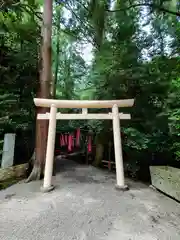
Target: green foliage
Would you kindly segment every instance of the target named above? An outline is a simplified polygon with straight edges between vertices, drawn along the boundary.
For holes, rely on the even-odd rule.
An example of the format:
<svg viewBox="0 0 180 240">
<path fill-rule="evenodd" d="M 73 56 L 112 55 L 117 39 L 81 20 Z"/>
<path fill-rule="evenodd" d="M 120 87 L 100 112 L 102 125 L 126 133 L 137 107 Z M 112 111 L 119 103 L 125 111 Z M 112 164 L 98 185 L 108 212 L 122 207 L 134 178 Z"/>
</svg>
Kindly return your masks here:
<svg viewBox="0 0 180 240">
<path fill-rule="evenodd" d="M 177 160 L 180 161 L 180 78 L 175 79 L 177 80 L 172 80 L 170 88 L 168 106 L 169 125 L 171 134 L 172 134 L 172 139 L 173 143 L 172 144 L 172 148 L 175 154 Z"/>
<path fill-rule="evenodd" d="M 37 88 L 38 72 L 38 52 L 40 40 L 40 31 L 38 23 L 34 16 L 28 9 L 31 9 L 33 13 L 37 11 L 37 6 L 32 3 L 30 6 L 30 1 L 26 3 L 29 4 L 27 8 L 24 6 L 25 2 L 16 4 L 12 0 L 12 4 L 4 6 L 0 14 L 1 21 L 0 22 L 0 80 L 0 123 L 0 139 L 2 139 L 0 149 L 2 148 L 4 133 L 9 132 L 15 132 L 20 129 L 23 131 L 34 128 L 35 120 L 35 109 L 33 101 L 33 97 Z"/>
<path fill-rule="evenodd" d="M 170 119 L 167 114 L 167 104 L 171 87 L 171 82 L 177 75 L 179 71 L 179 60 L 173 53 L 178 45 L 178 25 L 173 17 L 166 19 L 160 12 L 152 11 L 146 18 L 149 25 L 149 34 L 144 30 L 139 22 L 139 17 L 142 21 L 141 8 L 132 8 L 126 11 L 118 11 L 113 15 L 108 16 L 105 21 L 109 21 L 107 30 L 104 26 L 105 35 L 102 37 L 101 46 L 98 51 L 96 50 L 94 54 L 94 60 L 90 75 L 90 80 L 93 88 L 95 89 L 93 99 L 112 99 L 135 98 L 135 105 L 132 109 L 132 119 L 128 125 L 123 126 L 123 131 L 125 138 L 123 138 L 123 145 L 126 152 L 130 156 L 132 151 L 135 157 L 134 162 L 140 164 L 144 159 L 140 157 L 147 151 L 150 156 L 154 154 L 161 154 L 173 151 L 177 155 L 179 153 L 177 149 L 178 143 L 177 136 L 170 134 L 169 125 L 176 124 L 172 127 L 177 131 L 178 125 L 176 120 L 170 124 Z M 110 124 L 99 123 L 94 125 L 96 126 L 96 131 L 104 132 L 111 128 Z M 129 1 L 118 1 L 114 9 L 124 9 L 129 5 Z M 178 120 L 179 116 L 179 106 L 170 114 Z M 138 1 L 131 1 L 131 5 L 136 4 Z M 178 92 L 174 88 L 173 93 Z M 124 109 L 124 112 L 131 110 Z M 172 111 L 172 104 L 170 108 Z"/>
<path fill-rule="evenodd" d="M 125 135 L 124 147 L 129 150 L 129 148 L 132 149 L 137 150 L 139 151 L 148 149 L 148 146 L 150 142 L 150 140 L 147 135 L 141 132 L 134 128 L 128 127 L 130 128 L 126 128 L 122 129 L 124 130 L 123 132 Z"/>
</svg>

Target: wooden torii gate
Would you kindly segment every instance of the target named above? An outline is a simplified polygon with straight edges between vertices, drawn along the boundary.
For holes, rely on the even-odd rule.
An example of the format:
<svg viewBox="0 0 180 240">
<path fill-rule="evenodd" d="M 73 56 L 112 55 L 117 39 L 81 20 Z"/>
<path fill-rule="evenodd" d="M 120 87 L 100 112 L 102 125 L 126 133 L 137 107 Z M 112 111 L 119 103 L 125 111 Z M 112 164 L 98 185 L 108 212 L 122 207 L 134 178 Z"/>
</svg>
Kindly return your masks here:
<svg viewBox="0 0 180 240">
<path fill-rule="evenodd" d="M 84 119 L 85 120 L 90 119 L 113 120 L 114 149 L 115 153 L 116 178 L 116 189 L 124 190 L 129 189 L 125 183 L 124 177 L 123 158 L 122 151 L 120 123 L 120 119 L 131 119 L 130 114 L 119 113 L 119 107 L 132 107 L 134 104 L 134 99 L 116 100 L 107 100 L 103 101 L 95 100 L 61 100 L 49 99 L 35 98 L 34 102 L 37 107 L 45 107 L 50 108 L 50 113 L 38 114 L 37 118 L 40 120 L 45 119 L 49 119 L 49 125 L 47 145 L 46 154 L 45 168 L 44 175 L 44 180 L 43 185 L 41 191 L 46 192 L 50 191 L 54 188 L 52 185 L 52 174 L 53 170 L 54 150 L 55 145 L 56 125 L 56 120 L 76 120 L 80 119 L 80 120 Z M 82 109 L 82 113 L 73 114 L 57 112 L 57 108 L 77 108 Z M 111 108 L 112 112 L 104 114 L 93 113 L 88 113 L 88 108 Z"/>
</svg>

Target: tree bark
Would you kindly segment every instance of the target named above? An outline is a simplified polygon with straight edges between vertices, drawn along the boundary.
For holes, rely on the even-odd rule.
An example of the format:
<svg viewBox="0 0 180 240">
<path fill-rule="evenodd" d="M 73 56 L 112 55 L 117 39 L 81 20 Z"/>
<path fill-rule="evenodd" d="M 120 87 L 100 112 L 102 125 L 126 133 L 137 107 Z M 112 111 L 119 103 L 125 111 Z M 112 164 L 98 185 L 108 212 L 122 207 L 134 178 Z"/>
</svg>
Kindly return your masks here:
<svg viewBox="0 0 180 240">
<path fill-rule="evenodd" d="M 104 147 L 104 145 L 100 143 L 96 143 L 96 150 L 95 161 L 94 159 L 93 165 L 97 167 L 100 166 L 101 163 L 103 159 Z"/>
<path fill-rule="evenodd" d="M 42 46 L 41 50 L 42 64 L 40 76 L 39 87 L 37 94 L 37 97 L 42 98 L 50 98 L 50 84 L 52 76 L 51 67 L 51 46 L 52 24 L 52 0 L 45 0 L 44 3 L 43 17 L 42 36 Z M 38 180 L 40 179 L 40 177 L 43 173 L 45 163 L 47 139 L 48 129 L 48 122 L 47 120 L 36 120 L 36 143 L 35 152 L 33 162 L 33 169 L 27 181 Z M 36 111 L 36 119 L 37 119 L 37 114 L 40 113 L 45 113 L 50 110 L 46 108 L 37 108 Z"/>
<path fill-rule="evenodd" d="M 56 26 L 57 30 L 56 37 L 56 51 L 55 66 L 55 75 L 53 79 L 53 89 L 52 94 L 53 92 L 53 97 L 56 98 L 56 86 L 58 77 L 59 61 L 60 45 L 59 40 L 60 42 L 60 22 L 61 10 L 59 7 L 56 12 L 57 16 Z"/>
<path fill-rule="evenodd" d="M 104 38 L 104 33 L 106 20 L 107 14 L 106 10 L 109 9 L 110 3 L 110 1 L 108 0 L 98 1 L 100 0 L 91 0 L 90 4 L 90 8 L 89 10 L 91 13 L 91 18 L 92 24 L 94 28 L 94 43 L 97 48 L 98 51 L 100 51 Z"/>
</svg>

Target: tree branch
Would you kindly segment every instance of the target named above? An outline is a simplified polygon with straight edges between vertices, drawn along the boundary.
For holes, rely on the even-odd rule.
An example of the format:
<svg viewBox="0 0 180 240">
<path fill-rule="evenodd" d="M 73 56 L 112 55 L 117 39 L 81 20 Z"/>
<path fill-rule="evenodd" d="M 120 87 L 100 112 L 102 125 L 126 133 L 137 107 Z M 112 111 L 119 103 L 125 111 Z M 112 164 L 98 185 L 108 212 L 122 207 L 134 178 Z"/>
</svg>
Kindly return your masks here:
<svg viewBox="0 0 180 240">
<path fill-rule="evenodd" d="M 167 8 L 164 8 L 161 6 L 154 4 L 143 3 L 139 4 L 135 4 L 131 5 L 128 7 L 120 9 L 114 10 L 105 9 L 107 10 L 105 11 L 111 12 L 126 11 L 132 8 L 134 8 L 144 6 L 150 7 L 158 10 L 162 12 L 171 14 L 177 16 L 179 16 L 180 18 L 180 12 L 178 12 L 166 9 Z"/>
<path fill-rule="evenodd" d="M 40 12 L 35 11 L 35 9 L 33 9 L 33 7 L 29 5 L 25 4 L 21 4 L 20 7 L 24 10 L 30 14 L 34 14 L 38 19 L 42 21 L 42 13 Z"/>
</svg>

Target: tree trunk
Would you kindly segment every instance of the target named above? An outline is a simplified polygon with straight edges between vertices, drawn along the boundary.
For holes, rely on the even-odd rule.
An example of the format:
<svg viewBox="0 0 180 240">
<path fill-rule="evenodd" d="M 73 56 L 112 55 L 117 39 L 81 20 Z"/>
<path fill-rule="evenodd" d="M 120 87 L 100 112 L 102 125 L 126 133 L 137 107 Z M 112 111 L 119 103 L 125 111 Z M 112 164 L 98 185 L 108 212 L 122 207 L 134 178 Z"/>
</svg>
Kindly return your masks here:
<svg viewBox="0 0 180 240">
<path fill-rule="evenodd" d="M 104 146 L 104 145 L 100 143 L 96 143 L 96 151 L 95 162 L 94 160 L 93 165 L 97 167 L 100 166 L 102 159 L 103 161 Z"/>
<path fill-rule="evenodd" d="M 110 140 L 112 143 L 112 133 L 110 129 L 112 124 L 111 122 L 107 121 L 106 121 L 103 126 L 103 128 L 101 132 L 97 134 L 95 142 L 96 142 L 96 152 L 95 159 L 93 163 L 94 166 L 100 166 L 101 162 L 103 159 L 104 152 L 105 148 L 109 142 Z"/>
<path fill-rule="evenodd" d="M 98 51 L 100 51 L 104 38 L 104 34 L 105 26 L 107 18 L 107 11 L 105 10 L 109 9 L 110 5 L 110 0 L 101 0 L 103 1 L 95 0 L 91 0 L 89 6 L 89 10 L 91 14 L 91 18 L 92 24 L 94 28 L 94 43 L 97 48 Z"/>
<path fill-rule="evenodd" d="M 42 98 L 49 98 L 50 96 L 50 84 L 52 76 L 51 67 L 51 46 L 52 24 L 52 0 L 45 0 L 44 3 L 43 19 L 42 34 L 43 41 L 42 46 L 41 52 L 42 60 L 42 69 L 40 75 L 39 89 L 38 90 L 37 97 Z M 39 180 L 41 175 L 43 174 L 44 167 L 45 163 L 45 158 L 47 141 L 48 127 L 48 122 L 47 120 L 36 120 L 36 144 L 35 153 L 34 155 L 35 159 L 33 159 L 33 165 L 34 163 L 33 169 L 28 179 L 27 180 L 28 182 L 32 180 Z M 50 110 L 46 108 L 37 108 L 36 113 L 36 119 L 37 119 L 37 114 L 40 113 L 45 113 Z"/>
<path fill-rule="evenodd" d="M 102 140 L 102 135 L 100 134 L 99 133 L 96 137 L 95 141 L 96 145 L 96 148 L 95 159 L 93 163 L 93 165 L 97 167 L 100 166 L 102 159 L 103 161 L 104 147 L 104 142 Z"/>
<path fill-rule="evenodd" d="M 58 77 L 59 61 L 60 45 L 59 40 L 60 42 L 60 23 L 61 9 L 59 8 L 57 8 L 56 15 L 57 13 L 56 29 L 57 27 L 56 40 L 56 51 L 55 66 L 55 75 L 53 79 L 53 85 L 52 83 L 53 88 L 52 92 L 53 96 L 53 98 L 56 98 L 56 86 Z"/>
</svg>

